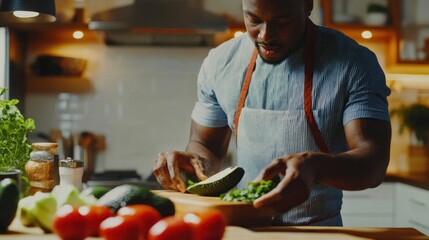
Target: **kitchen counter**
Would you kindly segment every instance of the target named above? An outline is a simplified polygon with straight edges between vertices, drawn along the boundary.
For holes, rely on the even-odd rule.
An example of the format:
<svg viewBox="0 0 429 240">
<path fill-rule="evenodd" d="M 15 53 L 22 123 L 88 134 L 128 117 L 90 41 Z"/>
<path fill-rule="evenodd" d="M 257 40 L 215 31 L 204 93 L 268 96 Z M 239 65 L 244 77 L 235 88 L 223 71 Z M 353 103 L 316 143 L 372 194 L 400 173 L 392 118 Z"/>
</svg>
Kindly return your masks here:
<svg viewBox="0 0 429 240">
<path fill-rule="evenodd" d="M 331 227 L 275 227 L 257 228 L 252 230 L 240 227 L 232 226 L 228 226 L 223 240 L 233 240 L 242 239 L 251 240 L 268 239 L 273 240 L 277 239 L 298 240 L 318 239 L 319 240 L 327 239 L 332 240 L 366 240 L 370 239 L 375 240 L 402 240 L 406 239 L 421 240 L 429 240 L 429 237 L 424 235 L 413 228 L 353 228 Z M 58 236 L 54 234 L 44 234 L 40 228 L 27 228 L 22 226 L 19 221 L 15 221 L 10 227 L 9 233 L 0 235 L 0 239 L 14 240 L 59 240 Z M 103 239 L 101 238 L 85 238 L 89 240 Z"/>
<path fill-rule="evenodd" d="M 398 182 L 406 184 L 427 190 L 429 190 L 429 174 L 418 173 L 398 172 L 387 172 L 385 180 L 387 182 Z"/>
</svg>

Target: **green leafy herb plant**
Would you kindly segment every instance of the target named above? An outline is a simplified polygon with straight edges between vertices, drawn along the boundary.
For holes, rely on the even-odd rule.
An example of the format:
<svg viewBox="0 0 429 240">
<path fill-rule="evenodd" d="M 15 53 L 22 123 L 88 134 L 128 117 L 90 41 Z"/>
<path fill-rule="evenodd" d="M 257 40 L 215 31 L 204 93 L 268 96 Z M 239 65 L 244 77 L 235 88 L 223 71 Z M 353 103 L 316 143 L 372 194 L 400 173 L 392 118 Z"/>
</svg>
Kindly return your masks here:
<svg viewBox="0 0 429 240">
<path fill-rule="evenodd" d="M 367 7 L 367 13 L 388 13 L 388 8 L 385 6 L 380 4 L 374 3 L 370 3 Z"/>
<path fill-rule="evenodd" d="M 415 103 L 408 106 L 403 106 L 397 109 L 391 110 L 391 116 L 398 116 L 401 120 L 399 129 L 400 133 L 403 133 L 404 129 L 407 128 L 414 134 L 418 142 L 424 145 L 429 145 L 429 107 L 423 104 L 419 103 Z"/>
<path fill-rule="evenodd" d="M 20 169 L 24 174 L 24 167 L 29 158 L 31 150 L 32 150 L 31 145 L 27 138 L 28 133 L 35 129 L 35 124 L 32 118 L 25 119 L 16 106 L 20 100 L 15 99 L 7 100 L 2 100 L 1 96 L 8 90 L 4 88 L 0 88 L 0 172 L 7 172 L 14 169 Z"/>
</svg>

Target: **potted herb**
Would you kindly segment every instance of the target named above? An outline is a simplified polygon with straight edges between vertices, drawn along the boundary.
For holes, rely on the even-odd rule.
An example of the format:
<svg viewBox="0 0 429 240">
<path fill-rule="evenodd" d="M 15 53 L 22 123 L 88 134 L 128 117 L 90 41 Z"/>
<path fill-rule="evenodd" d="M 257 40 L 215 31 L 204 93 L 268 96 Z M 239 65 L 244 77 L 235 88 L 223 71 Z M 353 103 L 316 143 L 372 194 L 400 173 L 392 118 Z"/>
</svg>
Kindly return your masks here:
<svg viewBox="0 0 429 240">
<path fill-rule="evenodd" d="M 392 116 L 397 115 L 399 116 L 401 120 L 399 129 L 401 134 L 405 128 L 408 128 L 415 137 L 419 145 L 429 145 L 429 107 L 420 103 L 416 103 L 411 105 L 402 107 L 391 112 Z"/>
<path fill-rule="evenodd" d="M 367 13 L 365 17 L 365 24 L 373 26 L 382 26 L 386 24 L 388 17 L 388 9 L 386 6 L 376 3 L 370 3 L 367 7 Z"/>
<path fill-rule="evenodd" d="M 29 118 L 25 120 L 23 116 L 16 106 L 19 101 L 16 99 L 7 100 L 2 100 L 1 96 L 8 90 L 4 88 L 0 88 L 0 178 L 8 178 L 14 175 L 18 175 L 22 176 L 14 178 L 19 181 L 22 179 L 26 183 L 26 178 L 24 170 L 24 166 L 29 159 L 30 153 L 32 149 L 30 143 L 27 138 L 28 133 L 35 129 L 35 124 L 33 119 Z"/>
<path fill-rule="evenodd" d="M 411 138 L 410 144 L 408 146 L 408 171 L 412 172 L 421 173 L 425 173 L 429 172 L 429 106 L 420 103 L 417 103 L 406 106 L 403 106 L 397 109 L 391 111 L 391 116 L 398 116 L 400 120 L 399 131 L 401 133 L 403 133 L 405 129 L 409 130 Z"/>
</svg>

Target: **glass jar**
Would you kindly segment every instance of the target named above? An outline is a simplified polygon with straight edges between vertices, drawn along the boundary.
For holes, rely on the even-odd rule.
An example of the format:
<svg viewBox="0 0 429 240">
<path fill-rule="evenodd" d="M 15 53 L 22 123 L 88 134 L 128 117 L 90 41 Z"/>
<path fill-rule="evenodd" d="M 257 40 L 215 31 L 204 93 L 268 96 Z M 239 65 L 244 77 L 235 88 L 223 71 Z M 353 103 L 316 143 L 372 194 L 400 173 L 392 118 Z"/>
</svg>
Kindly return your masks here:
<svg viewBox="0 0 429 240">
<path fill-rule="evenodd" d="M 27 173 L 30 185 L 30 195 L 32 195 L 38 191 L 45 192 L 50 192 L 57 183 L 56 179 L 56 175 L 58 175 L 58 159 L 57 150 L 58 144 L 46 142 L 47 143 L 32 143 L 32 151 L 30 154 L 30 160 L 26 163 L 25 168 L 26 173 Z"/>
<path fill-rule="evenodd" d="M 71 185 L 75 186 L 78 190 L 82 191 L 82 178 L 84 170 L 84 161 L 80 160 L 75 160 L 70 158 L 66 158 L 68 159 L 60 160 L 59 166 L 60 184 L 61 185 Z"/>
</svg>

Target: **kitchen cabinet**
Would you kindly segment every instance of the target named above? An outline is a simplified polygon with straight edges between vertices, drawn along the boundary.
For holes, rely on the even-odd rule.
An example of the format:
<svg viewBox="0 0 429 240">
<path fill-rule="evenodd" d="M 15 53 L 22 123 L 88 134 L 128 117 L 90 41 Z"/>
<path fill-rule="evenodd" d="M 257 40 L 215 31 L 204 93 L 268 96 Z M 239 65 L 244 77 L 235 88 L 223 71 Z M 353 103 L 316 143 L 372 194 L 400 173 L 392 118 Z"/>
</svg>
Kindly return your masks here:
<svg viewBox="0 0 429 240">
<path fill-rule="evenodd" d="M 337 0 L 321 0 L 323 12 L 323 21 L 325 26 L 339 30 L 363 45 L 370 43 L 381 43 L 387 46 L 386 57 L 386 73 L 410 74 L 429 74 L 429 16 L 426 12 L 424 6 L 429 5 L 429 1 L 425 0 L 373 0 L 369 1 Z M 374 25 L 366 21 L 367 13 L 367 8 L 370 3 L 375 3 L 383 5 L 388 9 L 388 17 L 385 24 L 378 24 Z M 373 37 L 366 39 L 364 33 L 368 34 L 368 30 Z"/>
<path fill-rule="evenodd" d="M 63 46 L 85 43 L 97 43 L 100 41 L 94 33 L 82 28 L 76 28 L 70 27 L 59 30 L 55 28 L 48 28 L 35 31 L 25 31 L 23 38 L 26 39 L 27 54 L 26 59 L 26 89 L 27 93 L 59 93 L 63 92 L 74 93 L 85 93 L 92 92 L 94 88 L 92 81 L 85 76 L 85 74 L 72 76 L 64 75 L 38 76 L 31 68 L 37 56 L 43 55 L 47 55 L 67 57 L 81 58 L 86 60 L 87 56 L 82 55 L 84 51 L 79 52 L 79 51 L 72 52 L 63 50 Z M 80 30 L 84 32 L 85 38 L 83 39 L 75 39 L 72 37 L 74 30 Z M 74 26 L 83 26 L 71 24 Z"/>
<path fill-rule="evenodd" d="M 398 24 L 397 11 L 398 13 L 398 4 L 397 0 L 380 0 L 375 2 L 387 8 L 387 18 L 385 23 L 372 23 L 365 20 L 367 16 L 366 12 L 369 5 L 373 1 L 333 0 L 321 0 L 321 4 L 323 11 L 323 19 L 324 25 L 338 30 L 353 38 L 359 42 L 364 41 L 383 41 L 390 42 L 395 37 Z M 362 36 L 364 31 L 369 31 L 372 33 L 372 37 L 367 39 Z"/>
<path fill-rule="evenodd" d="M 343 204 L 341 213 L 343 220 L 344 227 L 392 227 L 394 222 L 394 213 L 395 183 L 389 182 L 385 182 L 376 188 L 363 190 L 364 191 L 343 191 Z"/>
<path fill-rule="evenodd" d="M 31 69 L 32 59 L 39 55 L 52 55 L 68 57 L 85 58 L 81 56 L 79 52 L 68 53 L 64 53 L 60 46 L 68 44 L 71 45 L 85 43 L 102 43 L 102 38 L 99 33 L 95 32 L 89 30 L 87 24 L 82 21 L 81 17 L 77 17 L 76 21 L 47 23 L 30 24 L 14 23 L 6 26 L 17 36 L 17 40 L 26 48 L 25 59 L 25 88 L 27 93 L 59 93 L 63 92 L 74 93 L 83 93 L 92 92 L 94 88 L 92 81 L 85 76 L 67 76 L 63 75 L 45 76 L 37 76 Z M 76 31 L 81 31 L 85 36 L 81 39 L 74 39 L 72 34 Z"/>
<path fill-rule="evenodd" d="M 427 9 L 429 9 L 429 1 L 425 0 L 400 0 L 400 9 L 402 9 L 400 17 L 399 36 L 399 47 L 398 45 L 399 54 L 398 58 L 399 62 L 410 63 L 429 63 L 429 16 L 427 13 Z"/>
<path fill-rule="evenodd" d="M 429 190 L 422 188 L 399 182 L 384 182 L 377 188 L 360 191 L 344 191 L 342 214 L 343 220 L 344 227 L 412 227 L 429 236 Z"/>
<path fill-rule="evenodd" d="M 395 212 L 394 227 L 412 227 L 418 230 L 427 235 L 429 235 L 429 191 L 423 189 L 400 183 L 397 183 L 395 196 L 396 200 L 395 205 Z"/>
</svg>

